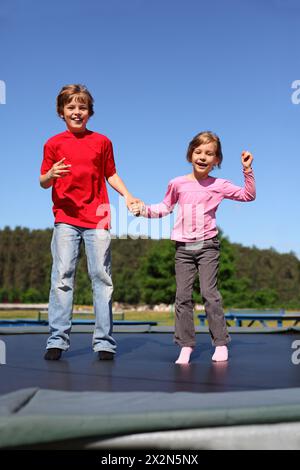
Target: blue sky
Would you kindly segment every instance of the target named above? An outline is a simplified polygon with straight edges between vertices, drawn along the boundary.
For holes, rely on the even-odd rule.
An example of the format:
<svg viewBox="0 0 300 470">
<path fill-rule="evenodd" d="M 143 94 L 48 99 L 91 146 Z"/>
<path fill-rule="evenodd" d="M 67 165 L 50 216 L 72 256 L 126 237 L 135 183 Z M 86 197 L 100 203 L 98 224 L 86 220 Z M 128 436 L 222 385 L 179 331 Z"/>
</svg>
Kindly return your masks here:
<svg viewBox="0 0 300 470">
<path fill-rule="evenodd" d="M 299 176 L 299 143 L 300 105 L 292 103 L 292 83 L 299 78 L 300 8 L 298 0 L 87 0 L 53 0 L 49 2 L 34 0 L 1 0 L 0 19 L 0 38 L 1 48 L 0 79 L 6 83 L 6 104 L 0 104 L 0 151 L 2 164 L 0 226 L 43 228 L 53 226 L 51 192 L 40 189 L 38 179 L 44 142 L 51 136 L 64 130 L 64 123 L 55 114 L 55 98 L 61 87 L 68 83 L 85 83 L 95 97 L 95 114 L 90 121 L 89 128 L 107 135 L 113 142 L 118 172 L 132 193 L 147 203 L 156 203 L 162 200 L 169 180 L 190 171 L 185 155 L 188 143 L 195 134 L 202 130 L 212 130 L 220 136 L 223 147 L 224 160 L 221 170 L 214 171 L 213 175 L 228 179 L 237 184 L 243 183 L 240 159 L 241 150 L 248 149 L 254 153 L 254 167 L 257 183 L 257 199 L 249 205 L 225 200 L 220 206 L 217 215 L 218 224 L 231 241 L 261 248 L 272 247 L 281 252 L 295 251 L 300 257 Z M 118 196 L 110 188 L 109 193 L 112 204 L 118 206 Z"/>
</svg>

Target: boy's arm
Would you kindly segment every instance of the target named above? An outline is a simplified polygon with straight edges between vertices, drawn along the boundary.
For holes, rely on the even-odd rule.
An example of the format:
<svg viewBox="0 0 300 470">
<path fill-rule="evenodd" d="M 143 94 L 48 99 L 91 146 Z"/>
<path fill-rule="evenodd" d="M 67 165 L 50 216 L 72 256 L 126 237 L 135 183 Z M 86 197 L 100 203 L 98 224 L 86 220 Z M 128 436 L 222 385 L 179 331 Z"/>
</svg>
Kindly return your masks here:
<svg viewBox="0 0 300 470">
<path fill-rule="evenodd" d="M 53 185 L 53 178 L 51 177 L 50 176 L 48 171 L 46 174 L 42 175 L 41 174 L 39 178 L 40 184 L 40 186 L 45 189 L 47 189 Z"/>
<path fill-rule="evenodd" d="M 124 183 L 117 173 L 115 173 L 115 174 L 107 178 L 107 180 L 111 187 L 114 189 L 125 198 L 126 203 L 128 210 L 132 209 L 130 208 L 131 204 L 141 201 L 130 194 Z"/>
</svg>

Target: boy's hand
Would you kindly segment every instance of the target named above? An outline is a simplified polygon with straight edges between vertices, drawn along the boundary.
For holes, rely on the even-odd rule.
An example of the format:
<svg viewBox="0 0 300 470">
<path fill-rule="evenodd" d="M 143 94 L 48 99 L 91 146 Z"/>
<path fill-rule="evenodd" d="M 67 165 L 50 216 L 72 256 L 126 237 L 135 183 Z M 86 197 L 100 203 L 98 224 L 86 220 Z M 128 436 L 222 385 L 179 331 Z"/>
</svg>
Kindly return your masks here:
<svg viewBox="0 0 300 470">
<path fill-rule="evenodd" d="M 132 215 L 138 216 L 143 215 L 145 209 L 145 205 L 144 202 L 139 200 L 139 202 L 131 204 L 130 211 L 134 214 Z"/>
<path fill-rule="evenodd" d="M 72 166 L 69 164 L 67 165 L 62 162 L 65 160 L 65 156 L 64 158 L 54 164 L 50 170 L 48 171 L 48 175 L 50 179 L 53 178 L 58 178 L 63 177 L 70 173 L 70 171 L 68 168 Z"/>
<path fill-rule="evenodd" d="M 243 151 L 241 155 L 242 164 L 245 171 L 250 170 L 251 170 L 251 165 L 253 161 L 253 155 L 248 151 Z"/>
<path fill-rule="evenodd" d="M 140 215 L 140 204 L 138 203 L 132 203 L 129 210 L 130 210 L 130 213 L 131 211 L 133 215 L 138 216 Z"/>
<path fill-rule="evenodd" d="M 125 197 L 127 209 L 131 212 L 132 203 L 133 204 L 138 203 L 142 201 L 140 199 L 135 197 L 130 194 L 129 194 L 126 196 Z"/>
</svg>

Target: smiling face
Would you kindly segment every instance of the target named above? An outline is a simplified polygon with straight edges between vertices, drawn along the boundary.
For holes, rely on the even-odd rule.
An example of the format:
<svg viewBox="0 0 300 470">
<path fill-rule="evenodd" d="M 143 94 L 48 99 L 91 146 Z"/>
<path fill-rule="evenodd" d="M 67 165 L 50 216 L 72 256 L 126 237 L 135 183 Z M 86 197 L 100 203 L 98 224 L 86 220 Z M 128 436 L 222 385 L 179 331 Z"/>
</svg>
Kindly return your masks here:
<svg viewBox="0 0 300 470">
<path fill-rule="evenodd" d="M 217 146 L 215 142 L 205 143 L 201 144 L 193 150 L 191 157 L 191 161 L 193 168 L 195 178 L 202 178 L 200 179 L 206 178 L 215 165 L 217 165 L 220 163 L 219 159 L 217 155 Z"/>
<path fill-rule="evenodd" d="M 90 117 L 88 104 L 81 95 L 74 95 L 70 101 L 63 106 L 63 114 L 60 116 L 65 120 L 68 130 L 73 133 L 78 133 L 86 131 L 86 127 L 89 117 Z"/>
</svg>

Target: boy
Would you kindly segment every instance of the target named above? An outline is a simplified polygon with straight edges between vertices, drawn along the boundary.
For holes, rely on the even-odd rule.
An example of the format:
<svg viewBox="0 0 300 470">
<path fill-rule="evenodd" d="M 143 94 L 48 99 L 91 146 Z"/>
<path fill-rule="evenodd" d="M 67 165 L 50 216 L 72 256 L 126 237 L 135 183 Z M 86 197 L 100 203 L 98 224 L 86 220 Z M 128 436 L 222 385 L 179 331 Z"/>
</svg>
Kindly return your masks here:
<svg viewBox="0 0 300 470">
<path fill-rule="evenodd" d="M 89 118 L 94 114 L 93 105 L 93 98 L 84 85 L 64 85 L 57 98 L 57 113 L 65 122 L 67 130 L 49 139 L 44 146 L 44 158 L 41 166 L 40 185 L 45 189 L 52 186 L 53 211 L 55 218 L 55 223 L 51 246 L 53 260 L 48 312 L 50 333 L 44 357 L 47 360 L 59 360 L 63 351 L 68 350 L 70 343 L 69 336 L 71 329 L 74 277 L 79 254 L 80 244 L 84 241 L 87 258 L 89 275 L 92 283 L 94 309 L 96 318 L 93 339 L 93 348 L 100 360 L 110 360 L 114 358 L 116 343 L 112 336 L 112 305 L 111 300 L 113 288 L 111 276 L 110 243 L 110 217 L 109 202 L 105 180 L 126 199 L 127 207 L 138 200 L 131 195 L 116 171 L 112 145 L 109 139 L 103 135 L 91 131 L 86 128 Z"/>
</svg>

